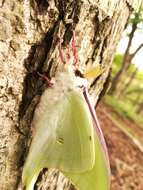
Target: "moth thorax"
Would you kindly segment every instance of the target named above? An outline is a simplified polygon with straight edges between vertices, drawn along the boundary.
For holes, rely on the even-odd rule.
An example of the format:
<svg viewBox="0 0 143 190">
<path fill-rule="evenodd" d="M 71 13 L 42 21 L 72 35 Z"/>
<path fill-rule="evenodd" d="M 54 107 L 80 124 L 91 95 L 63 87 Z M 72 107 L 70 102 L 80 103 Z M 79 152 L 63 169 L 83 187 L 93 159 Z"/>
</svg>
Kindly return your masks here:
<svg viewBox="0 0 143 190">
<path fill-rule="evenodd" d="M 87 79 L 83 78 L 77 76 L 74 81 L 74 86 L 77 87 L 85 87 L 86 89 L 88 82 L 87 84 Z"/>
</svg>

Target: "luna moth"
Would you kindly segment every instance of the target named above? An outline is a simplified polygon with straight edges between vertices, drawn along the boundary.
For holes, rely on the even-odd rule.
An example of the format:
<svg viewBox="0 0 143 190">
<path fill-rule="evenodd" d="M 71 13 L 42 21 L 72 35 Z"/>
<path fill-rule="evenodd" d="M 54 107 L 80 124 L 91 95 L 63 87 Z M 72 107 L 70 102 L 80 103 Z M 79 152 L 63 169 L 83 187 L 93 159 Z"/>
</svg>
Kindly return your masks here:
<svg viewBox="0 0 143 190">
<path fill-rule="evenodd" d="M 67 64 L 63 64 L 60 72 L 55 76 L 55 84 L 46 90 L 42 96 L 39 104 L 36 110 L 32 124 L 35 132 L 25 164 L 23 169 L 22 180 L 26 190 L 33 190 L 36 181 L 40 172 L 43 168 L 55 168 L 60 170 L 65 176 L 69 178 L 74 185 L 80 190 L 109 190 L 110 172 L 108 157 L 105 142 L 99 125 L 98 125 L 94 111 L 89 101 L 88 94 L 81 86 L 85 86 L 86 79 L 82 79 L 82 84 L 77 84 L 78 79 L 73 72 L 73 66 Z"/>
</svg>

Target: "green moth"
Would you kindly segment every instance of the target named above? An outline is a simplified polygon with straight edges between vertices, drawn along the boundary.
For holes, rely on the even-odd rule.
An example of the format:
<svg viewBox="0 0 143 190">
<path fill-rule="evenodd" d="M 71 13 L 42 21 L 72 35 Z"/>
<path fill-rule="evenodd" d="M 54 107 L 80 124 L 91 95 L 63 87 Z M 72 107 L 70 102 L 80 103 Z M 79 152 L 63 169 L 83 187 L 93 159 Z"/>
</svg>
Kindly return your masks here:
<svg viewBox="0 0 143 190">
<path fill-rule="evenodd" d="M 26 190 L 33 190 L 38 176 L 40 172 L 43 168 L 54 169 L 52 168 L 59 169 L 65 176 L 69 178 L 74 185 L 80 190 L 110 190 L 110 169 L 108 156 L 106 146 L 103 135 L 94 110 L 90 102 L 88 93 L 86 89 L 87 84 L 87 80 L 76 76 L 74 72 L 77 61 L 77 54 L 75 46 L 75 37 L 73 32 L 72 44 L 72 48 L 74 59 L 73 65 L 62 64 L 61 70 L 55 78 L 55 83 L 52 87 L 45 91 L 41 98 L 39 105 L 35 112 L 32 126 L 35 132 L 23 170 L 22 178 L 23 184 L 26 188 Z M 84 76 L 88 78 L 98 75 L 99 76 L 102 71 L 99 67 L 98 68 L 89 70 Z M 59 45 L 59 54 L 62 62 L 65 63 L 65 61 L 62 50 L 61 43 Z"/>
<path fill-rule="evenodd" d="M 44 168 L 58 168 L 65 176 L 69 178 L 74 185 L 80 190 L 109 190 L 109 165 L 105 142 L 99 127 L 96 123 L 96 120 L 93 109 L 88 100 L 88 95 L 86 91 L 78 87 L 77 78 L 74 74 L 71 66 L 63 65 L 62 72 L 59 72 L 55 79 L 55 85 L 44 92 L 41 98 L 41 100 L 35 114 L 32 125 L 33 125 L 35 132 L 31 145 L 28 156 L 23 169 L 22 181 L 27 190 L 34 190 L 34 185 L 40 172 Z M 81 79 L 85 83 L 85 79 Z"/>
</svg>

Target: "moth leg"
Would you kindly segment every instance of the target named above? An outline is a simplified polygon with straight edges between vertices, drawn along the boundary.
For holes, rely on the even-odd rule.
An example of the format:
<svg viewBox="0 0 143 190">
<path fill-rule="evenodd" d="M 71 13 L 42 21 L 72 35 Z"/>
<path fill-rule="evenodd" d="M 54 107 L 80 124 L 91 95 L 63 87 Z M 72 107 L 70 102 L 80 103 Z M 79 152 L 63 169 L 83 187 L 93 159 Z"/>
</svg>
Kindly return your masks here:
<svg viewBox="0 0 143 190">
<path fill-rule="evenodd" d="M 67 63 L 66 62 L 64 55 L 63 49 L 62 46 L 62 40 L 59 36 L 59 45 L 58 43 L 59 56 L 63 64 Z"/>
<path fill-rule="evenodd" d="M 67 49 L 66 54 L 68 62 L 71 57 L 70 52 L 70 47 L 71 46 L 67 45 Z"/>
<path fill-rule="evenodd" d="M 73 30 L 72 42 L 71 47 L 72 45 L 72 50 L 74 58 L 74 63 L 72 64 L 76 66 L 78 61 L 77 49 L 76 46 L 75 37 L 75 33 Z"/>
<path fill-rule="evenodd" d="M 71 48 L 68 44 L 67 49 L 67 53 L 66 54 L 67 60 L 65 58 L 63 49 L 62 45 L 62 41 L 64 41 L 60 38 L 62 37 L 59 37 L 59 42 L 58 47 L 60 60 L 61 60 L 63 64 L 67 64 L 66 63 L 68 59 L 69 60 L 71 56 L 70 55 L 70 49 L 72 51 L 73 57 L 74 58 L 73 65 L 76 66 L 78 61 L 77 51 L 76 47 L 75 38 L 75 32 L 73 31 L 72 39 L 71 44 Z"/>
<path fill-rule="evenodd" d="M 52 86 L 53 84 L 49 78 L 45 75 L 38 72 L 37 73 L 42 79 L 46 80 L 46 81 L 48 85 L 48 86 Z"/>
</svg>

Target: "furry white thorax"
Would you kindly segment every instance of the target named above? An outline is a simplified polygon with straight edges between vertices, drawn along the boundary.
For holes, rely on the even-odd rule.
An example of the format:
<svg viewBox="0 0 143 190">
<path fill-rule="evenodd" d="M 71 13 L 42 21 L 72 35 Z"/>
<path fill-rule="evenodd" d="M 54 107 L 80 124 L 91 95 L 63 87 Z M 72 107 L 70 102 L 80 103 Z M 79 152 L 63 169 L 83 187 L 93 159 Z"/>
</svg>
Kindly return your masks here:
<svg viewBox="0 0 143 190">
<path fill-rule="evenodd" d="M 62 90 L 65 90 L 82 87 L 82 86 L 87 87 L 87 79 L 79 77 L 80 76 L 75 76 L 74 69 L 75 71 L 75 66 L 66 64 L 61 67 L 61 72 L 58 72 L 55 78 L 55 85 L 59 85 Z"/>
<path fill-rule="evenodd" d="M 34 127 L 40 118 L 43 113 L 48 110 L 49 110 L 56 105 L 59 101 L 63 99 L 64 96 L 67 91 L 72 90 L 82 91 L 81 87 L 87 87 L 87 80 L 83 78 L 76 76 L 75 75 L 74 71 L 75 67 L 71 65 L 65 64 L 60 67 L 53 81 L 53 78 L 52 81 L 54 83 L 52 87 L 47 88 L 43 94 L 42 94 L 40 102 L 35 111 L 34 117 L 32 125 Z"/>
</svg>

